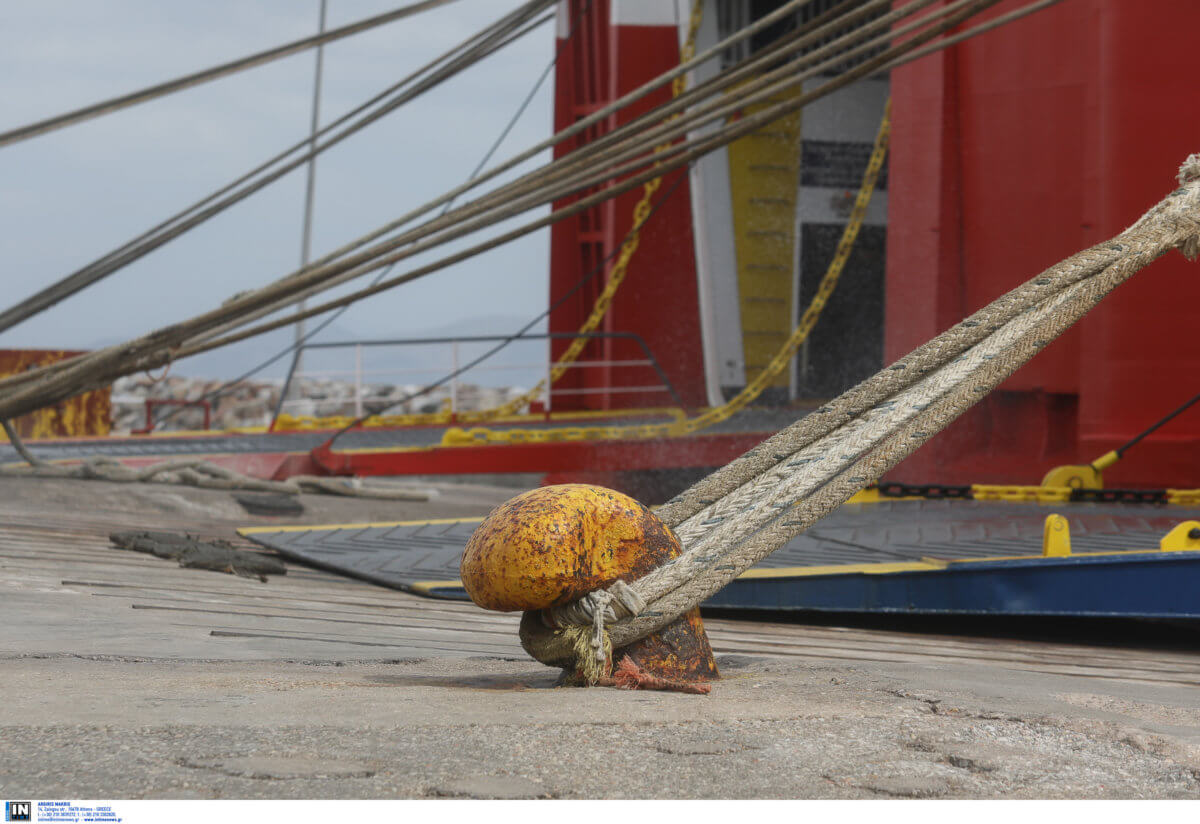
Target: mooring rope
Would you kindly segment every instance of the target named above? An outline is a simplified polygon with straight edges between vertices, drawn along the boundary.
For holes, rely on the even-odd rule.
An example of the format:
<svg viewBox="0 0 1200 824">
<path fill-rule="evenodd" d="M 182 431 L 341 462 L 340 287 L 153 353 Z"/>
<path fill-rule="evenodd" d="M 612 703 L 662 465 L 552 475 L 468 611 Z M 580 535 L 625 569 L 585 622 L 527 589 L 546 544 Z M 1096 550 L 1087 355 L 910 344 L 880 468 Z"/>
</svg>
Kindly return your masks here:
<svg viewBox="0 0 1200 824">
<path fill-rule="evenodd" d="M 685 165 L 769 123 L 786 116 L 902 58 L 904 54 L 933 39 L 999 0 L 960 0 L 914 23 L 913 27 L 927 24 L 929 17 L 938 16 L 941 20 L 895 47 L 829 80 L 818 88 L 674 145 L 648 169 L 642 147 L 632 147 L 608 162 L 621 164 L 580 171 L 568 181 L 496 206 L 492 212 L 465 223 L 455 223 L 466 216 L 457 209 L 448 225 L 435 226 L 436 220 L 343 261 L 326 270 L 302 273 L 245 297 L 263 301 L 268 292 L 282 293 L 282 298 L 269 305 L 275 307 L 298 294 L 309 294 L 431 249 L 483 229 L 535 207 L 608 183 L 599 191 L 508 232 L 414 270 L 297 313 L 214 340 L 183 346 L 181 358 L 245 340 L 394 288 L 493 249 L 579 213 L 641 185 L 656 176 Z M 764 90 L 705 113 L 703 122 L 727 117 L 752 102 L 798 86 L 806 80 L 820 75 L 842 63 L 851 52 L 843 52 Z M 685 135 L 690 127 L 680 124 L 664 135 L 657 129 L 648 129 L 643 139 L 652 143 Z M 486 211 L 494 192 L 467 209 L 473 212 Z M 616 182 L 610 182 L 639 168 L 643 170 Z"/>
<path fill-rule="evenodd" d="M 467 177 L 468 181 L 476 177 L 487 165 L 527 110 L 571 41 L 581 20 L 590 8 L 592 0 L 587 0 L 577 12 L 569 33 L 530 90 L 495 139 L 475 168 Z M 334 311 L 325 317 L 299 339 L 260 363 L 202 396 L 199 400 L 210 400 L 222 397 L 235 389 L 245 381 L 288 355 L 293 353 L 342 316 L 351 307 L 347 306 Z M 183 412 L 186 407 L 178 406 L 164 416 L 156 420 L 156 425 L 164 424 Z M 378 271 L 371 285 L 378 284 L 395 268 L 390 266 Z M 391 404 L 389 408 L 405 403 L 416 397 L 417 393 L 412 393 Z M 363 417 L 359 423 L 374 418 L 383 412 L 373 412 Z M 452 209 L 452 203 L 447 203 L 442 214 Z M 515 35 L 521 36 L 528 28 Z M 534 26 L 539 25 L 540 21 L 535 21 Z"/>
<path fill-rule="evenodd" d="M 449 3 L 455 0 L 423 0 L 385 13 L 215 66 L 142 89 L 0 133 L 0 146 L 9 145 L 138 104 L 286 57 Z"/>
<path fill-rule="evenodd" d="M 0 417 L 11 417 L 108 383 L 121 375 L 159 366 L 173 357 L 184 357 L 251 337 L 362 299 L 439 270 L 571 216 L 677 168 L 892 63 L 933 40 L 999 0 L 957 0 L 909 25 L 926 26 L 897 45 L 886 49 L 824 83 L 818 88 L 673 146 L 667 159 L 635 158 L 621 165 L 602 164 L 598 170 L 568 171 L 570 180 L 503 204 L 495 199 L 507 197 L 505 187 L 395 238 L 325 266 L 310 267 L 251 293 L 234 297 L 216 309 L 129 342 L 0 380 Z M 534 206 L 588 189 L 649 162 L 649 168 L 618 181 L 547 216 L 428 265 L 318 306 L 214 340 L 204 340 L 213 330 L 302 295 L 310 288 L 327 289 L 349 276 L 356 277 L 505 220 Z M 760 91 L 766 95 L 773 87 L 794 88 L 813 73 L 828 70 L 856 50 L 851 48 Z M 621 152 L 646 152 L 672 135 L 648 128 L 640 138 L 644 144 Z M 683 135 L 701 121 L 689 121 L 691 112 L 678 120 L 690 122 L 669 126 Z M 564 158 L 569 163 L 587 164 L 587 153 L 582 148 Z M 722 118 L 729 113 L 720 106 L 707 108 L 702 118 Z M 818 60 L 824 46 L 798 60 Z M 922 0 L 905 7 L 922 5 Z"/>
<path fill-rule="evenodd" d="M 347 127 L 278 168 L 273 168 L 310 143 L 307 137 L 242 176 L 114 250 L 0 313 L 0 332 L 11 327 L 117 271 L 250 196 L 371 123 L 540 25 L 543 18 L 529 19 L 556 0 L 532 0 L 324 127 L 321 136 L 348 122 Z M 310 268 L 327 264 L 441 206 L 448 207 L 460 195 L 479 186 L 596 123 L 654 90 L 672 76 L 670 71 L 521 154 L 485 172 L 475 174 L 462 185 L 310 263 Z M 693 66 L 720 53 L 720 49 L 748 37 L 812 0 L 795 0 L 735 34 L 682 67 Z M 323 288 L 312 288 L 241 318 L 244 323 L 305 299 Z M 209 338 L 233 327 L 228 324 L 204 336 Z M 327 285 L 334 286 L 350 278 L 341 278 Z M 627 132 L 634 124 L 624 124 L 620 131 Z M 514 33 L 515 26 L 525 25 Z"/>
<path fill-rule="evenodd" d="M 464 41 L 319 129 L 316 134 L 322 140 L 314 146 L 308 136 L 117 248 L 0 312 L 0 333 L 14 326 L 111 275 L 244 200 L 377 121 L 513 42 L 550 19 L 534 16 L 548 5 L 548 0 L 533 0 Z M 315 263 L 328 262 L 328 256 Z"/>
<path fill-rule="evenodd" d="M 552 664 L 571 663 L 578 655 L 578 626 L 592 629 L 591 649 L 617 649 L 661 628 L 701 602 L 896 465 L 988 393 L 1083 316 L 1115 288 L 1171 249 L 1178 249 L 1191 261 L 1200 255 L 1200 154 L 1190 156 L 1179 171 L 1181 186 L 1120 235 L 1056 265 L 1001 298 L 679 496 L 662 513 L 687 547 L 681 556 L 629 585 L 645 606 L 634 611 L 635 599 L 612 592 L 584 596 L 590 607 L 571 605 L 525 616 L 520 629 L 523 647 L 538 660 Z"/>
<path fill-rule="evenodd" d="M 737 114 L 742 106 L 765 101 L 783 86 L 764 89 L 761 78 L 738 88 L 736 101 L 722 93 L 775 60 L 800 53 L 806 45 L 820 46 L 768 74 L 771 81 L 786 79 L 792 88 L 862 51 L 862 46 L 843 52 L 839 51 L 870 32 L 865 29 L 852 30 L 822 45 L 820 41 L 860 18 L 868 9 L 891 0 L 873 0 L 868 5 L 850 12 L 837 8 L 813 20 L 792 35 L 693 89 L 576 149 L 566 155 L 464 205 L 375 246 L 349 261 L 345 256 L 424 214 L 450 194 L 465 191 L 462 186 L 340 247 L 312 266 L 330 264 L 330 276 L 285 296 L 200 337 L 206 342 L 230 329 L 357 278 L 383 265 L 377 255 L 386 255 L 387 266 L 537 207 L 602 186 L 606 188 L 583 203 L 577 202 L 514 231 L 450 257 L 347 296 L 339 305 L 349 304 L 439 270 L 597 205 L 636 186 L 606 187 L 609 181 L 646 166 L 645 153 L 682 137 L 695 127 Z M 194 352 L 204 351 L 278 328 L 272 324 L 194 348 Z M 875 26 L 915 13 L 935 0 L 919 0 L 884 20 L 869 21 Z M 673 156 L 696 141 L 690 138 L 656 153 L 662 159 Z M 929 17 L 947 15 L 979 0 L 961 0 Z M 545 145 L 553 145 L 573 133 L 590 117 L 560 132 Z M 469 189 L 510 165 L 506 163 L 470 181 Z M 716 97 L 716 104 L 688 109 L 689 104 Z M 317 313 L 310 309 L 305 315 L 290 315 L 286 326 Z M 653 82 L 672 76 L 674 84 L 682 78 L 668 71 Z M 651 172 L 637 179 L 641 186 L 656 176 Z M 726 44 L 741 40 L 744 30 L 722 42 Z M 663 133 L 663 117 L 671 120 L 669 132 Z M 684 164 L 674 162 L 663 173 Z"/>
</svg>

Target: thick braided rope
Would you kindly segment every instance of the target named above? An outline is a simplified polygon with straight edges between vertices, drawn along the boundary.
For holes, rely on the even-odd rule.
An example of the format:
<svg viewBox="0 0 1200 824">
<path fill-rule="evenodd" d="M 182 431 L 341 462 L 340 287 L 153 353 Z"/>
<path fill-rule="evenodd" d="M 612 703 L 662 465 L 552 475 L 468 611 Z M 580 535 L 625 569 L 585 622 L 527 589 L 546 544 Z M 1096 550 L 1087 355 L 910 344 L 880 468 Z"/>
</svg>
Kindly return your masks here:
<svg viewBox="0 0 1200 824">
<path fill-rule="evenodd" d="M 1051 314 L 1061 309 L 1068 296 L 1065 292 L 1009 322 L 995 334 L 921 381 L 847 424 L 795 453 L 700 512 L 675 529 L 683 545 L 696 549 L 688 563 L 678 566 L 696 571 L 721 554 L 706 557 L 705 550 L 739 541 L 764 524 L 763 518 L 750 516 L 763 510 L 762 502 L 784 495 L 793 495 L 781 504 L 785 509 L 793 501 L 813 492 L 816 485 L 863 451 L 865 445 L 878 443 L 923 414 L 935 402 L 969 382 L 990 363 L 1002 358 L 1011 358 L 1012 348 L 1032 329 L 1039 327 Z M 686 579 L 675 577 L 680 584 Z"/>
<path fill-rule="evenodd" d="M 634 589 L 648 604 L 640 613 L 608 625 L 612 646 L 620 647 L 670 623 L 905 458 L 1074 323 L 1119 284 L 1174 247 L 1193 260 L 1200 246 L 1200 155 L 1193 155 L 1183 164 L 1179 180 L 1184 184 L 1114 240 L 1088 251 L 1109 250 L 1119 259 L 1103 266 L 1104 254 L 1081 263 L 1078 254 L 973 316 L 973 320 L 1033 287 L 1059 286 L 1040 301 L 1029 300 L 1025 308 L 1005 312 L 1010 318 L 969 353 L 944 356 L 933 374 L 885 403 L 864 404 L 863 386 L 878 394 L 877 375 L 829 406 L 844 411 L 854 402 L 866 408 L 846 431 L 813 444 L 822 435 L 808 436 L 805 454 L 787 453 L 768 464 L 766 472 L 734 486 L 728 499 L 701 505 L 678 529 L 694 536 L 683 556 L 634 583 Z M 572 657 L 562 638 L 534 621 L 522 622 L 522 643 L 533 657 L 557 664 Z M 946 340 L 946 350 L 964 352 L 958 341 Z M 976 327 L 963 323 L 951 331 L 966 327 L 963 336 L 972 337 Z M 904 360 L 929 350 L 929 343 Z M 556 613 L 555 622 L 561 627 L 564 619 Z M 925 374 L 935 370 L 925 362 Z"/>
<path fill-rule="evenodd" d="M 802 447 L 831 432 L 965 351 L 997 330 L 1004 323 L 1063 288 L 1091 276 L 1128 254 L 1137 254 L 1143 246 L 1153 248 L 1163 242 L 1163 233 L 1172 233 L 1186 217 L 1170 207 L 1169 198 L 1149 210 L 1141 219 L 1120 235 L 1078 253 L 1052 267 L 1003 296 L 832 401 L 805 416 L 724 467 L 706 477 L 658 509 L 657 514 L 668 525 L 674 527 Z M 1200 153 L 1190 156 L 1180 169 L 1179 180 L 1182 185 L 1200 176 Z M 1197 253 L 1187 248 L 1186 243 L 1179 248 L 1191 260 Z M 1159 227 L 1153 232 L 1145 228 L 1152 225 Z"/>
<path fill-rule="evenodd" d="M 724 544 L 716 539 L 704 541 L 717 555 L 709 569 L 681 582 L 680 586 L 654 601 L 654 609 L 663 616 L 670 616 L 681 603 L 701 602 L 808 527 L 900 462 L 1009 376 L 1068 327 L 1062 321 L 1080 319 L 1110 291 L 1142 267 L 1121 263 L 1070 289 L 1070 294 L 1054 302 L 1052 313 L 1037 325 L 1019 324 L 1028 330 L 1001 355 L 994 356 L 972 374 L 971 379 L 926 407 L 923 412 L 889 434 L 881 444 L 830 478 L 783 483 L 762 507 L 763 515 L 754 522 L 763 525 L 757 532 L 743 524 L 740 518 L 731 520 L 732 532 L 742 537 L 732 539 L 734 550 L 721 553 Z M 655 618 L 643 611 L 644 628 L 631 621 L 626 630 L 637 637 L 644 631 L 653 632 Z M 615 645 L 625 644 L 619 631 L 611 637 Z M 797 494 L 804 496 L 799 506 L 795 504 Z"/>
<path fill-rule="evenodd" d="M 671 605 L 687 595 L 689 583 L 714 591 L 776 547 L 759 554 L 762 542 L 750 540 L 794 505 L 796 500 L 810 496 L 862 455 L 865 447 L 887 440 L 923 415 L 933 403 L 972 381 L 990 362 L 1012 363 L 1011 350 L 1020 340 L 1046 324 L 1068 297 L 1060 295 L 1009 323 L 995 335 L 913 387 L 778 464 L 687 521 L 676 532 L 689 550 L 681 558 L 648 574 L 637 583 L 643 597 L 656 602 L 652 611 L 643 610 L 626 628 L 633 634 L 642 626 L 671 620 Z M 567 613 L 553 613 L 556 625 L 571 621 Z M 592 646 L 603 648 L 603 638 L 598 636 Z M 747 541 L 753 558 L 747 561 Z M 714 587 L 705 579 L 720 580 Z"/>
</svg>

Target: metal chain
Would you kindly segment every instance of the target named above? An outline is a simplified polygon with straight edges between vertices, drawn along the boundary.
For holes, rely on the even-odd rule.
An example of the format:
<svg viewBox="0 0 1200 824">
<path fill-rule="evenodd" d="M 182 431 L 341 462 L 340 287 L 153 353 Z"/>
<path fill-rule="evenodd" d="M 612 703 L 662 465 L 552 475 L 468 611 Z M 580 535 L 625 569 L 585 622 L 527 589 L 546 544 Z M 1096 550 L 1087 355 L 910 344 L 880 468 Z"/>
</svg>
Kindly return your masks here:
<svg viewBox="0 0 1200 824">
<path fill-rule="evenodd" d="M 1184 489 L 1082 489 L 1063 486 L 974 484 L 967 486 L 949 486 L 936 484 L 912 485 L 895 482 L 880 482 L 876 488 L 880 499 L 910 499 L 917 498 L 933 500 L 957 499 L 983 501 L 1054 503 L 1184 504 L 1194 505 L 1200 495 L 1200 490 Z"/>
<path fill-rule="evenodd" d="M 651 425 L 596 427 L 583 432 L 579 428 L 527 430 L 510 429 L 499 431 L 478 427 L 467 430 L 454 428 L 445 432 L 442 446 L 460 446 L 525 442 L 551 442 L 588 439 L 601 440 L 632 440 L 685 436 L 727 420 L 753 402 L 788 365 L 798 349 L 810 335 L 837 286 L 861 229 L 889 148 L 891 99 L 886 104 L 874 146 L 853 208 L 834 255 L 811 302 L 794 330 L 765 368 L 731 400 L 694 418 L 683 417 L 671 423 Z"/>
<path fill-rule="evenodd" d="M 789 364 L 799 348 L 810 335 L 835 289 L 851 253 L 866 216 L 866 212 L 877 183 L 889 147 L 891 102 L 890 97 L 886 104 L 874 147 L 849 219 L 832 260 L 801 320 L 788 339 L 764 369 L 736 396 L 725 404 L 688 421 L 672 434 L 689 434 L 728 419 L 753 402 Z"/>
</svg>

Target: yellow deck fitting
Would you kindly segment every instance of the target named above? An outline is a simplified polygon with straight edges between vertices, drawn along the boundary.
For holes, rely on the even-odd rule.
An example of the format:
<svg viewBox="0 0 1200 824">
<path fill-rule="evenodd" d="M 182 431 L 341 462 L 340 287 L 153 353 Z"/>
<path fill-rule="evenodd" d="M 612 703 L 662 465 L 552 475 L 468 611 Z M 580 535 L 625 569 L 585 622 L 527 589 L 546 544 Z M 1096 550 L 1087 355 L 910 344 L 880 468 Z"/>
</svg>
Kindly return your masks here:
<svg viewBox="0 0 1200 824">
<path fill-rule="evenodd" d="M 1167 499 L 1170 504 L 1193 506 L 1200 505 L 1200 489 L 1167 489 Z"/>
<path fill-rule="evenodd" d="M 1043 539 L 1043 557 L 1066 557 L 1071 555 L 1070 535 L 1069 524 L 1066 518 L 1058 514 L 1050 514 L 1045 521 Z"/>
<path fill-rule="evenodd" d="M 1087 465 L 1066 465 L 1053 468 L 1047 472 L 1042 481 L 1042 486 L 1049 487 L 1068 487 L 1074 489 L 1104 489 L 1103 470 L 1113 465 L 1120 459 L 1120 455 L 1115 450 L 1104 454 Z"/>
<path fill-rule="evenodd" d="M 971 487 L 973 499 L 979 501 L 998 501 L 1048 503 L 1069 502 L 1071 497 L 1071 488 L 1065 485 L 1053 486 L 985 485 L 976 484 Z"/>
<path fill-rule="evenodd" d="M 1160 550 L 1165 551 L 1200 550 L 1200 521 L 1190 520 L 1182 522 L 1165 535 L 1160 541 Z"/>
</svg>

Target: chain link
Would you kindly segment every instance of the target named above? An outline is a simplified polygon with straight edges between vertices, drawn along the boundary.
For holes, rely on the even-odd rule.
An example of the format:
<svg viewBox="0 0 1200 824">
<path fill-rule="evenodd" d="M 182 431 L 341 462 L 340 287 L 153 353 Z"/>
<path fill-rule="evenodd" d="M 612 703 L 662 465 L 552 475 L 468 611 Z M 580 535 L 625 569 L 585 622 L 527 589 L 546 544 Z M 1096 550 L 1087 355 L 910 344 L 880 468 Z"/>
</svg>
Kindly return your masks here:
<svg viewBox="0 0 1200 824">
<path fill-rule="evenodd" d="M 881 482 L 877 487 L 880 498 L 918 498 L 934 500 L 955 499 L 983 501 L 1046 503 L 1099 503 L 1200 505 L 1200 490 L 1149 489 L 1141 490 L 1119 489 L 1081 489 L 1062 486 L 1018 485 L 994 485 L 976 484 L 968 486 L 915 485 L 893 482 Z"/>
<path fill-rule="evenodd" d="M 890 98 L 886 105 L 874 146 L 853 208 L 834 255 L 809 306 L 788 339 L 763 370 L 734 397 L 723 405 L 709 410 L 692 419 L 682 416 L 673 423 L 648 426 L 608 427 L 589 430 L 589 437 L 598 440 L 654 439 L 689 435 L 727 420 L 753 402 L 788 365 L 799 348 L 811 333 L 836 288 L 860 231 L 890 144 Z M 551 431 L 536 436 L 515 430 L 491 432 L 482 427 L 471 430 L 469 437 L 461 430 L 446 435 L 442 445 L 449 446 L 486 443 L 499 444 L 514 442 L 569 440 L 577 440 L 575 431 L 557 436 Z"/>
<path fill-rule="evenodd" d="M 970 486 L 949 486 L 933 484 L 925 485 L 912 485 L 894 482 L 880 482 L 877 487 L 880 496 L 886 498 L 909 498 L 916 497 L 930 499 L 970 499 L 972 490 Z"/>
<path fill-rule="evenodd" d="M 813 298 L 791 335 L 770 361 L 734 398 L 691 419 L 678 409 L 672 422 L 646 425 L 490 430 L 483 426 L 465 430 L 455 426 L 444 433 L 441 446 L 454 446 L 587 440 L 638 440 L 686 436 L 725 421 L 749 406 L 783 372 L 816 325 L 838 283 L 856 243 L 888 151 L 891 127 L 891 99 L 888 100 L 863 180 L 834 255 Z M 661 176 L 644 183 L 642 198 L 633 210 L 634 222 L 601 295 L 596 300 L 591 314 L 579 330 L 580 336 L 593 332 L 604 318 L 640 244 L 640 231 L 652 212 L 652 198 L 662 184 Z M 547 383 L 544 378 L 530 391 L 493 409 L 458 413 L 459 421 L 483 423 L 510 416 L 541 394 Z M 552 385 L 581 354 L 589 339 L 577 336 L 555 364 L 548 379 Z M 681 49 L 681 63 L 693 58 L 697 35 L 702 18 L 702 1 L 693 3 L 688 36 Z M 686 88 L 686 76 L 681 75 L 673 80 L 673 96 L 679 96 Z M 655 154 L 667 149 L 670 144 L 655 147 Z"/>
<path fill-rule="evenodd" d="M 688 421 L 675 435 L 689 434 L 730 418 L 754 401 L 787 367 L 799 348 L 810 335 L 829 299 L 834 292 L 857 239 L 887 153 L 890 137 L 891 98 L 887 102 L 872 154 L 852 211 L 832 260 L 800 322 L 785 343 L 762 371 L 736 396 L 725 404 Z"/>
</svg>

